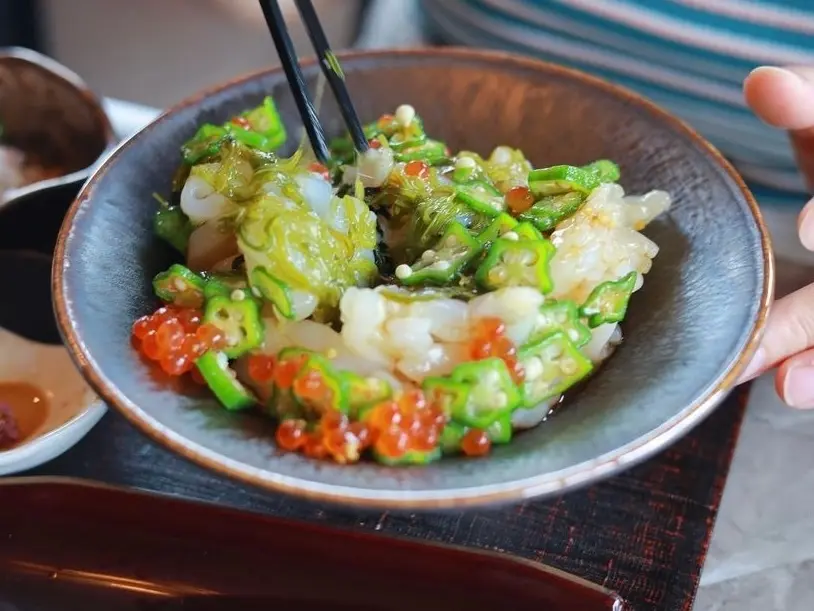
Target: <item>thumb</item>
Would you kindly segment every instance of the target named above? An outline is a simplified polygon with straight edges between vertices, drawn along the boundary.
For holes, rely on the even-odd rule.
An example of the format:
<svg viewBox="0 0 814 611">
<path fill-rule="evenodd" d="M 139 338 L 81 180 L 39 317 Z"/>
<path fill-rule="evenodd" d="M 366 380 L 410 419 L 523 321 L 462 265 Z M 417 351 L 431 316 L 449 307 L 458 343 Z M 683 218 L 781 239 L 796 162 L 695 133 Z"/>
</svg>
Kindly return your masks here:
<svg viewBox="0 0 814 611">
<path fill-rule="evenodd" d="M 792 356 L 814 345 L 814 284 L 811 284 L 778 300 L 774 304 L 768 318 L 762 341 L 747 369 L 741 376 L 739 383 L 750 380 Z"/>
</svg>

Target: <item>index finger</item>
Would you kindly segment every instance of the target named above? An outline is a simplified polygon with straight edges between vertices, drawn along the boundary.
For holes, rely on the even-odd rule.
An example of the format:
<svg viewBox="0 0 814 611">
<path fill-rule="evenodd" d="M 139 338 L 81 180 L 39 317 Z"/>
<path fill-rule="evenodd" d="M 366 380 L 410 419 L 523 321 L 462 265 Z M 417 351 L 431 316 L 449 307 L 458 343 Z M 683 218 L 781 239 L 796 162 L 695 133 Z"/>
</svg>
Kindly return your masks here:
<svg viewBox="0 0 814 611">
<path fill-rule="evenodd" d="M 792 67 L 788 68 L 760 67 L 751 72 L 744 82 L 744 93 L 746 101 L 758 117 L 768 124 L 789 131 L 801 171 L 808 181 L 810 187 L 814 188 L 814 67 Z"/>
</svg>

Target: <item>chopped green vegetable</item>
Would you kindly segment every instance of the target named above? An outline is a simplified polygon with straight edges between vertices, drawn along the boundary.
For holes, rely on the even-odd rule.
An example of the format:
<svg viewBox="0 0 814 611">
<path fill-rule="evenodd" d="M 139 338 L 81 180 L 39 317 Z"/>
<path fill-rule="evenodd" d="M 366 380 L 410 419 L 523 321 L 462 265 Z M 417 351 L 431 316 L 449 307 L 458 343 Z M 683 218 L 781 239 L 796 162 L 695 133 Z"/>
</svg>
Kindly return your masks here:
<svg viewBox="0 0 814 611">
<path fill-rule="evenodd" d="M 373 450 L 372 455 L 376 461 L 388 466 L 426 465 L 440 458 L 442 454 L 440 447 L 426 452 L 414 450 L 409 451 L 397 458 L 391 458 L 382 455 Z"/>
<path fill-rule="evenodd" d="M 611 161 L 602 159 L 582 167 L 584 168 L 581 168 L 595 175 L 598 179 L 600 183 L 616 183 L 620 178 L 620 170 L 618 165 Z"/>
<path fill-rule="evenodd" d="M 317 353 L 311 353 L 296 375 L 292 388 L 293 395 L 299 404 L 303 406 L 307 415 L 317 417 L 333 410 L 347 415 L 349 407 L 348 392 L 345 383 L 345 379 L 336 372 L 327 358 Z"/>
<path fill-rule="evenodd" d="M 178 206 L 161 206 L 155 215 L 153 222 L 153 230 L 156 235 L 168 243 L 181 253 L 185 254 L 187 249 L 188 241 L 193 229 L 192 225 L 188 218 Z"/>
<path fill-rule="evenodd" d="M 261 344 L 264 338 L 264 327 L 260 314 L 260 310 L 256 301 L 247 297 L 240 300 L 234 300 L 225 296 L 215 296 L 207 301 L 204 314 L 205 322 L 212 324 L 224 333 L 227 346 L 223 351 L 229 358 L 237 358 L 257 347 Z"/>
<path fill-rule="evenodd" d="M 506 444 L 511 441 L 513 431 L 511 413 L 494 421 L 485 431 L 490 440 L 493 444 Z"/>
<path fill-rule="evenodd" d="M 203 160 L 217 155 L 221 149 L 222 145 L 228 138 L 227 130 L 223 127 L 210 124 L 203 124 L 192 138 L 181 146 L 181 151 L 182 157 L 185 163 L 189 165 L 194 165 Z"/>
<path fill-rule="evenodd" d="M 523 368 L 525 374 L 522 387 L 524 408 L 532 408 L 544 401 L 561 394 L 588 375 L 593 370 L 593 365 L 570 340 L 565 332 L 557 332 L 537 342 L 525 346 L 518 351 L 518 361 Z"/>
<path fill-rule="evenodd" d="M 562 194 L 546 196 L 539 200 L 528 210 L 519 215 L 520 220 L 531 223 L 540 231 L 545 233 L 554 229 L 560 222 L 576 213 L 582 205 L 586 198 L 584 194 L 576 192 L 570 192 Z"/>
<path fill-rule="evenodd" d="M 483 181 L 481 182 L 474 182 L 459 186 L 457 192 L 456 197 L 476 212 L 491 218 L 497 217 L 506 210 L 506 206 L 503 195 L 495 188 L 487 182 Z"/>
<path fill-rule="evenodd" d="M 440 446 L 443 454 L 448 455 L 458 454 L 461 450 L 462 441 L 468 429 L 464 425 L 451 421 L 446 423 L 441 435 Z"/>
<path fill-rule="evenodd" d="M 545 238 L 540 231 L 532 224 L 528 222 L 520 222 L 513 230 L 516 235 L 521 239 L 536 240 L 542 240 Z"/>
<path fill-rule="evenodd" d="M 443 286 L 451 283 L 457 279 L 462 269 L 480 252 L 481 246 L 477 239 L 465 228 L 460 223 L 452 222 L 437 246 L 437 250 L 429 250 L 424 252 L 419 260 L 410 267 L 404 266 L 396 269 L 396 275 L 400 282 L 406 286 L 427 285 L 438 285 Z"/>
<path fill-rule="evenodd" d="M 535 318 L 533 326 L 528 339 L 528 343 L 534 343 L 547 337 L 557 332 L 565 332 L 570 340 L 578 347 L 583 346 L 591 340 L 591 330 L 581 321 L 579 309 L 573 301 L 562 300 L 564 301 L 549 301 L 541 306 Z"/>
<path fill-rule="evenodd" d="M 623 320 L 626 312 L 630 297 L 634 289 L 638 275 L 636 271 L 632 271 L 616 281 L 607 281 L 595 287 L 582 306 L 580 311 L 583 316 L 587 317 L 589 326 L 594 328 L 607 323 L 617 323 Z"/>
<path fill-rule="evenodd" d="M 384 380 L 374 377 L 364 377 L 352 372 L 342 371 L 339 375 L 344 378 L 344 384 L 348 394 L 348 402 L 349 414 L 354 418 L 363 418 L 365 413 L 376 405 L 391 398 L 393 394 L 391 386 Z"/>
<path fill-rule="evenodd" d="M 249 408 L 256 404 L 257 400 L 247 388 L 237 380 L 235 372 L 230 368 L 227 355 L 221 352 L 215 352 L 209 351 L 196 360 L 198 370 L 209 388 L 224 407 L 230 411 L 237 411 Z"/>
<path fill-rule="evenodd" d="M 518 224 L 517 220 L 509 214 L 502 213 L 493 220 L 486 229 L 479 233 L 477 237 L 484 249 L 488 249 L 492 242 L 506 233 L 513 230 Z"/>
<path fill-rule="evenodd" d="M 290 288 L 286 283 L 272 275 L 265 267 L 258 266 L 253 268 L 250 274 L 250 281 L 252 288 L 257 289 L 265 300 L 273 304 L 279 314 L 286 319 L 295 319 L 294 307 Z"/>
<path fill-rule="evenodd" d="M 238 273 L 230 274 L 223 273 L 221 274 L 214 274 L 207 276 L 204 288 L 204 299 L 208 300 L 216 296 L 221 296 L 230 297 L 235 290 L 242 290 L 247 288 L 247 284 L 244 276 Z"/>
<path fill-rule="evenodd" d="M 446 150 L 446 146 L 443 142 L 432 140 L 427 140 L 419 145 L 407 147 L 393 147 L 395 152 L 394 159 L 398 162 L 406 162 L 419 160 L 424 161 L 429 165 L 436 165 L 443 161 L 448 160 L 448 156 Z"/>
<path fill-rule="evenodd" d="M 452 381 L 466 385 L 470 388 L 465 402 L 456 401 L 452 402 L 452 419 L 460 423 L 477 428 L 485 429 L 498 419 L 512 412 L 520 403 L 522 395 L 514 383 L 505 362 L 498 358 L 488 358 L 483 360 L 464 363 L 456 367 L 450 376 Z"/>
<path fill-rule="evenodd" d="M 548 240 L 510 240 L 503 236 L 494 242 L 485 259 L 478 268 L 475 274 L 475 280 L 484 290 L 492 290 L 512 286 L 526 286 L 536 288 L 543 293 L 551 292 L 553 285 L 549 270 L 549 263 L 556 250 Z"/>
<path fill-rule="evenodd" d="M 540 169 L 532 170 L 528 176 L 529 190 L 537 197 L 541 197 L 573 192 L 588 194 L 600 184 L 598 176 L 591 172 L 575 166 L 561 165 Z"/>
<path fill-rule="evenodd" d="M 154 293 L 163 301 L 184 308 L 199 308 L 203 305 L 205 297 L 204 293 L 206 282 L 200 275 L 179 264 L 174 264 L 167 271 L 157 274 L 153 281 Z"/>
</svg>

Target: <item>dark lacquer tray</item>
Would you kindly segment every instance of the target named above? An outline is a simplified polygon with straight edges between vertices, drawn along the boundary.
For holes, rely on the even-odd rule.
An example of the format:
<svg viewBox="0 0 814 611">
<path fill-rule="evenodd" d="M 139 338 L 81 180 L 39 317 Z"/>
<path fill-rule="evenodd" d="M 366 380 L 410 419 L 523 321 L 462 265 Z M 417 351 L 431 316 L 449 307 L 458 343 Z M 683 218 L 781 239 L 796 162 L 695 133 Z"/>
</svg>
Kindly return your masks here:
<svg viewBox="0 0 814 611">
<path fill-rule="evenodd" d="M 0 611 L 188 610 L 267 611 L 290 609 L 300 611 L 414 611 L 496 609 L 547 611 L 621 611 L 629 608 L 613 593 L 557 570 L 505 555 L 320 527 L 186 500 L 67 479 L 26 478 L 0 480 Z"/>
</svg>

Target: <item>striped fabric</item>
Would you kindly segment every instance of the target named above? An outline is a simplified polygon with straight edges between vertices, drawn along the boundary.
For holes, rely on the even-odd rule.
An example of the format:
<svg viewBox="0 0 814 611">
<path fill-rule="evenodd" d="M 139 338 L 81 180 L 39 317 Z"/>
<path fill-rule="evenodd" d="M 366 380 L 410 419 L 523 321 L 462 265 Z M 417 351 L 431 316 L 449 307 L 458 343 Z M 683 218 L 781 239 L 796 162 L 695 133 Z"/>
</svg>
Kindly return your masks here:
<svg viewBox="0 0 814 611">
<path fill-rule="evenodd" d="M 814 65 L 814 0 L 421 0 L 430 30 L 439 38 L 455 44 L 498 48 L 528 54 L 583 70 L 638 91 L 690 123 L 729 157 L 751 184 L 763 206 L 788 205 L 799 207 L 804 200 L 804 184 L 796 169 L 787 136 L 760 123 L 746 107 L 740 86 L 744 78 L 756 65 Z"/>
</svg>

